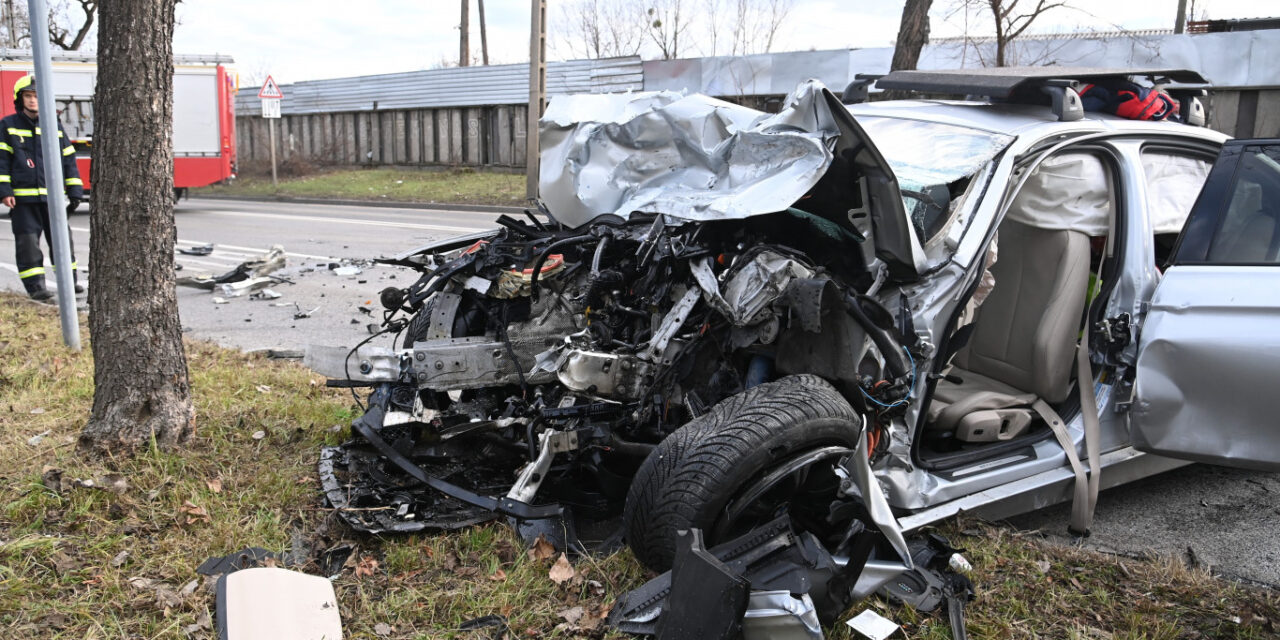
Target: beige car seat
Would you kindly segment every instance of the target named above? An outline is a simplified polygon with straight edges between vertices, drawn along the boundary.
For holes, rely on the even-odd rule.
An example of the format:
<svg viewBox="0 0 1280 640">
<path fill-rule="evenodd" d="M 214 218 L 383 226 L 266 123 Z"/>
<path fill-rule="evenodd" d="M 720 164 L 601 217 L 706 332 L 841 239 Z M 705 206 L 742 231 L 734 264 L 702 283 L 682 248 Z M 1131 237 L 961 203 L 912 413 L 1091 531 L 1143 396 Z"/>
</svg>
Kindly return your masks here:
<svg viewBox="0 0 1280 640">
<path fill-rule="evenodd" d="M 949 374 L 962 382 L 939 381 L 928 412 L 928 429 L 933 432 L 952 432 L 962 442 L 987 442 L 1008 440 L 1026 431 L 1036 414 L 1031 406 L 1039 399 L 1051 404 L 1065 400 L 1070 392 L 1075 349 L 1085 303 L 1090 267 L 1089 237 L 1079 231 L 1039 229 L 1007 218 L 999 227 L 1000 255 L 992 270 L 997 285 L 977 312 L 970 342 L 956 354 Z"/>
</svg>

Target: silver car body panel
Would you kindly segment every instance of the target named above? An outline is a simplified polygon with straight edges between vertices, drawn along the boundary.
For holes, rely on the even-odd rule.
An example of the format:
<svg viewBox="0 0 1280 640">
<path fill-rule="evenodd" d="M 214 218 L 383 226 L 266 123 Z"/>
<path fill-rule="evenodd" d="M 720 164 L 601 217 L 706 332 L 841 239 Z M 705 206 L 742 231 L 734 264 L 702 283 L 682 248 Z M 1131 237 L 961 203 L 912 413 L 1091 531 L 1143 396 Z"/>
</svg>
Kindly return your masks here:
<svg viewBox="0 0 1280 640">
<path fill-rule="evenodd" d="M 1022 178 L 1035 167 L 1026 160 L 1046 157 L 1044 150 L 1056 146 L 1065 151 L 1084 144 L 1111 157 L 1117 169 L 1118 215 L 1125 215 L 1124 263 L 1107 305 L 1107 318 L 1129 312 L 1136 328 L 1161 276 L 1155 264 L 1152 223 L 1145 217 L 1147 197 L 1140 150 L 1149 140 L 1190 141 L 1211 146 L 1220 145 L 1227 137 L 1211 130 L 1168 123 L 1141 122 L 1091 114 L 1079 121 L 1064 123 L 1045 118 L 1043 111 L 1012 106 L 936 101 L 908 101 L 857 105 L 850 108 L 855 115 L 895 117 L 981 128 L 1017 135 L 996 164 L 985 169 L 992 188 L 1003 186 L 1004 193 L 991 191 L 960 213 L 969 222 L 953 227 L 955 249 L 948 261 L 914 284 L 890 290 L 882 297 L 887 303 L 900 292 L 907 296 L 918 336 L 936 346 L 950 319 L 959 309 L 969 285 L 981 275 L 986 248 Z M 1008 502 L 1014 495 L 1021 504 L 1045 506 L 1070 498 L 1069 492 L 1044 483 L 1029 482 L 1011 493 L 1001 487 L 1045 474 L 1070 473 L 1065 454 L 1055 440 L 1047 439 L 1031 445 L 1022 454 L 1000 456 L 942 474 L 916 465 L 910 449 L 922 404 L 914 401 L 905 415 L 890 425 L 887 453 L 876 462 L 875 469 L 892 507 L 918 513 L 963 499 L 965 510 L 976 510 L 987 502 Z M 1124 419 L 1114 408 L 1110 385 L 1098 385 L 1102 451 L 1115 453 L 1131 443 Z M 1078 450 L 1082 450 L 1083 426 L 1079 415 L 1068 426 Z M 1143 463 L 1132 467 L 1146 476 L 1172 468 L 1166 464 Z M 918 399 L 927 391 L 927 380 L 918 375 L 914 393 Z M 933 371 L 932 355 L 915 363 L 920 371 Z M 1134 341 L 1122 356 L 1133 362 L 1139 349 Z"/>
<path fill-rule="evenodd" d="M 656 212 L 678 218 L 698 221 L 741 218 L 785 210 L 813 187 L 832 163 L 832 148 L 840 130 L 820 83 L 811 82 L 800 85 L 788 98 L 781 113 L 770 115 L 702 95 L 684 96 L 675 92 L 561 96 L 551 102 L 541 122 L 540 194 L 559 222 L 575 228 L 604 213 L 627 217 L 634 211 Z"/>
<path fill-rule="evenodd" d="M 1133 408 L 1129 417 L 1135 447 L 1168 456 L 1268 470 L 1280 470 L 1280 393 L 1275 393 L 1276 367 L 1280 355 L 1280 265 L 1274 266 L 1175 266 L 1169 269 L 1157 288 L 1141 334 Z"/>
</svg>

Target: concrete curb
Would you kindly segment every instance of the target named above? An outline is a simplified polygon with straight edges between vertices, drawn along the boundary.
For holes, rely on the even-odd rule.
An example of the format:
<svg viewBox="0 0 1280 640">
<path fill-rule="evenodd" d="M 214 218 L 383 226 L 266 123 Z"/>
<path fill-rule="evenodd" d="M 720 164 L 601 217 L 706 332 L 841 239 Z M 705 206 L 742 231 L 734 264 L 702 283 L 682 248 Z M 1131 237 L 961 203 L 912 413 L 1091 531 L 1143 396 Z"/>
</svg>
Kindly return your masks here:
<svg viewBox="0 0 1280 640">
<path fill-rule="evenodd" d="M 376 201 L 312 198 L 302 198 L 283 196 L 241 196 L 210 194 L 198 194 L 187 198 L 195 200 L 219 200 L 261 202 L 282 202 L 287 203 L 377 207 L 382 208 L 400 208 L 451 211 L 462 211 L 501 214 L 519 214 L 523 211 L 522 207 L 464 204 L 407 202 L 380 200 Z"/>
</svg>

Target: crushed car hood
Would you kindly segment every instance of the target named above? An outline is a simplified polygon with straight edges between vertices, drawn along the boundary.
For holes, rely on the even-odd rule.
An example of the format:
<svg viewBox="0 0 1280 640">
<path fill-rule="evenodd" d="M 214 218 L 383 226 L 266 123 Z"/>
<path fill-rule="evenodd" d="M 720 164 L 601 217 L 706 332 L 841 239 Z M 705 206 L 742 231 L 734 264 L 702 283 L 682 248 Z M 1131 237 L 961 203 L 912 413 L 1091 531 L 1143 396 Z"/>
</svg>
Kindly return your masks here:
<svg viewBox="0 0 1280 640">
<path fill-rule="evenodd" d="M 776 114 L 768 114 L 703 95 L 684 96 L 674 92 L 556 96 L 541 121 L 540 194 L 548 209 L 565 226 L 580 227 L 601 215 L 629 216 L 633 212 L 649 212 L 691 221 L 733 220 L 777 212 L 793 207 L 824 217 L 869 240 L 875 252 L 901 279 L 911 279 L 920 264 L 919 245 L 904 212 L 894 173 L 866 134 L 843 105 L 819 82 L 812 80 L 799 85 Z"/>
</svg>

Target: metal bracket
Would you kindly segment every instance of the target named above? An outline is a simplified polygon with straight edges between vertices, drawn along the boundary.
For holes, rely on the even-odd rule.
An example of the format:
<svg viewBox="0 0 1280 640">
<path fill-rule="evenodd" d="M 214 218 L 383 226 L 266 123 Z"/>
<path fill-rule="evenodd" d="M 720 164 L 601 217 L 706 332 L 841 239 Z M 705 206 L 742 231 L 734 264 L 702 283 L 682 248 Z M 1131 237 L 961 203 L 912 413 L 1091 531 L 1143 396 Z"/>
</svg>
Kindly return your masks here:
<svg viewBox="0 0 1280 640">
<path fill-rule="evenodd" d="M 556 453 L 565 452 L 578 449 L 578 435 L 576 431 L 561 431 L 550 429 L 539 434 L 539 451 L 537 457 L 522 469 L 516 481 L 505 498 L 528 504 L 536 494 L 550 467 L 553 458 Z"/>
</svg>

